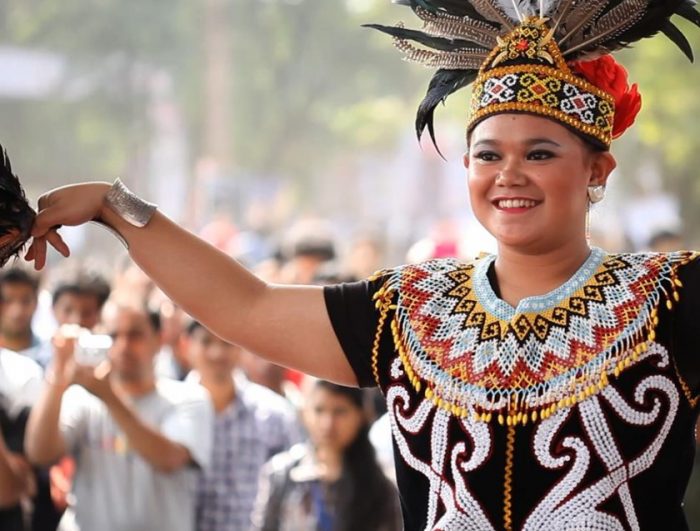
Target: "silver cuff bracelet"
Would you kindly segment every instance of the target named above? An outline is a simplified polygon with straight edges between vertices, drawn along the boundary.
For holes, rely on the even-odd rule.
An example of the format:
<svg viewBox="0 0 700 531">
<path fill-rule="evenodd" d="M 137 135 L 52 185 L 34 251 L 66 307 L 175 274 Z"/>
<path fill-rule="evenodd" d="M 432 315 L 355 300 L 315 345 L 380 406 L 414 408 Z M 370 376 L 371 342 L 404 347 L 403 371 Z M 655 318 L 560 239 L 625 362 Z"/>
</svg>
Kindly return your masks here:
<svg viewBox="0 0 700 531">
<path fill-rule="evenodd" d="M 157 209 L 157 205 L 143 200 L 131 192 L 118 177 L 104 198 L 104 202 L 111 210 L 128 223 L 134 226 L 141 228 L 148 224 Z M 122 235 L 115 229 L 105 223 L 100 219 L 94 219 L 94 223 L 104 228 L 117 237 L 127 250 L 129 248 L 128 243 Z"/>
<path fill-rule="evenodd" d="M 141 228 L 147 225 L 155 213 L 157 206 L 140 198 L 128 189 L 118 177 L 108 192 L 105 196 L 104 201 L 107 206 L 129 224 Z"/>
</svg>

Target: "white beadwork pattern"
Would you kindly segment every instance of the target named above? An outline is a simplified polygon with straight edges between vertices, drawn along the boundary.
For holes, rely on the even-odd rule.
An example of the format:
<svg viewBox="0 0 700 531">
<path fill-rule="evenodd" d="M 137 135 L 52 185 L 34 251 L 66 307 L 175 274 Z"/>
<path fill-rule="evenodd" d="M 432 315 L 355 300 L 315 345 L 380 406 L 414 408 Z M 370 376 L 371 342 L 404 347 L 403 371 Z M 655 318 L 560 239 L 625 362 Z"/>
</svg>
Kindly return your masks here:
<svg viewBox="0 0 700 531">
<path fill-rule="evenodd" d="M 562 470 L 563 474 L 554 486 L 532 511 L 523 526 L 522 531 L 620 531 L 640 529 L 628 481 L 652 466 L 667 437 L 678 412 L 680 394 L 678 388 L 666 375 L 660 373 L 643 377 L 634 388 L 632 400 L 625 399 L 613 383 L 599 393 L 569 408 L 561 409 L 545 420 L 540 421 L 533 435 L 532 445 L 537 463 L 546 470 Z M 497 529 L 469 488 L 468 474 L 486 465 L 493 450 L 492 428 L 490 424 L 453 415 L 417 394 L 407 385 L 404 376 L 393 379 L 385 392 L 394 436 L 401 459 L 411 468 L 426 477 L 430 484 L 426 530 L 493 531 Z M 655 430 L 655 435 L 643 451 L 631 461 L 626 461 L 605 415 L 614 415 L 632 426 L 648 426 Z M 416 456 L 411 449 L 413 438 L 430 433 L 430 460 L 426 461 Z M 651 356 L 659 359 L 653 364 L 661 369 L 669 367 L 669 354 L 662 345 L 653 344 L 644 357 L 651 364 Z M 614 515 L 600 510 L 601 504 L 617 495 L 624 510 L 624 515 Z M 561 435 L 562 427 L 577 416 L 583 428 L 583 436 Z M 584 483 L 596 455 L 607 470 L 603 476 Z M 450 445 L 447 434 L 452 423 L 458 423 L 465 438 Z M 447 481 L 445 471 L 449 465 L 454 484 Z M 439 505 L 445 511 L 438 517 Z M 468 448 L 472 449 L 470 455 L 465 455 Z"/>
</svg>

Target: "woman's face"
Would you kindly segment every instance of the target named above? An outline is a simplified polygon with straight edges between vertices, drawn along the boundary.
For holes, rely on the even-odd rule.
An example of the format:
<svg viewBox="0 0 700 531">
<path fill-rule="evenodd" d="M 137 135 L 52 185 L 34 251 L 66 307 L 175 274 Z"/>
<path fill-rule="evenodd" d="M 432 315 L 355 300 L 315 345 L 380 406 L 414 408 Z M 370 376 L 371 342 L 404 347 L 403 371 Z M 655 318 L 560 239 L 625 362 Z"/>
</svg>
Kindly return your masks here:
<svg viewBox="0 0 700 531">
<path fill-rule="evenodd" d="M 469 185 L 472 207 L 476 216 L 482 224 L 498 241 L 500 245 L 528 252 L 546 252 L 572 242 L 585 241 L 585 219 L 588 206 L 587 187 L 591 185 L 603 185 L 616 164 L 610 153 L 595 153 L 577 136 L 561 125 L 549 119 L 527 114 L 500 114 L 484 120 L 472 132 L 469 150 L 464 161 L 469 171 Z"/>
<path fill-rule="evenodd" d="M 334 393 L 322 387 L 313 386 L 306 398 L 303 418 L 311 440 L 315 447 L 325 448 L 334 451 L 341 452 L 353 442 L 365 422 L 365 413 L 348 398 L 340 394 Z"/>
</svg>

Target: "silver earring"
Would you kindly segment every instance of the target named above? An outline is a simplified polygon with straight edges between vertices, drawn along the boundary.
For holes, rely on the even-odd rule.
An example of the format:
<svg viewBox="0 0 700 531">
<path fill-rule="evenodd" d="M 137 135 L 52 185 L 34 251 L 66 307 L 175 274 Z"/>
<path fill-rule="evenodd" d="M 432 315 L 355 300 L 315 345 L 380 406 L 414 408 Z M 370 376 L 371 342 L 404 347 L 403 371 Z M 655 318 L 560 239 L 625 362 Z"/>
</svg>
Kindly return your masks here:
<svg viewBox="0 0 700 531">
<path fill-rule="evenodd" d="M 588 186 L 588 195 L 589 199 L 592 204 L 598 203 L 604 199 L 605 193 L 605 185 L 596 185 L 594 186 Z"/>
</svg>

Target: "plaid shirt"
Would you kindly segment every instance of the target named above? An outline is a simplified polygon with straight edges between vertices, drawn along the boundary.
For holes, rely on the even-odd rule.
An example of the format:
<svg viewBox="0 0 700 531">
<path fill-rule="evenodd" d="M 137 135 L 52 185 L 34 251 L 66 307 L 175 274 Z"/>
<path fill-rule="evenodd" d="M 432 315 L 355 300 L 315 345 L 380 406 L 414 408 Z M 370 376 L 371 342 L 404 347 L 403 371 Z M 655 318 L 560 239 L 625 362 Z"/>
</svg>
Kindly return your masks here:
<svg viewBox="0 0 700 531">
<path fill-rule="evenodd" d="M 197 520 L 197 531 L 247 531 L 251 525 L 250 516 L 257 493 L 259 472 L 263 464 L 276 454 L 287 449 L 301 438 L 296 412 L 284 398 L 261 386 L 236 378 L 236 398 L 226 409 L 216 415 L 212 458 L 210 467 L 203 472 L 198 489 Z"/>
</svg>

